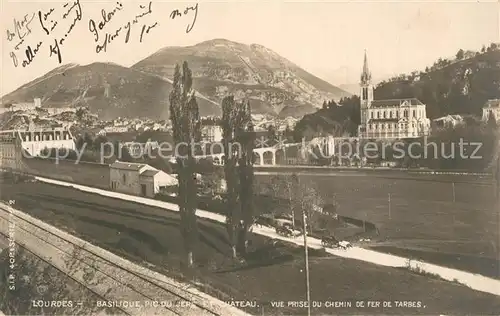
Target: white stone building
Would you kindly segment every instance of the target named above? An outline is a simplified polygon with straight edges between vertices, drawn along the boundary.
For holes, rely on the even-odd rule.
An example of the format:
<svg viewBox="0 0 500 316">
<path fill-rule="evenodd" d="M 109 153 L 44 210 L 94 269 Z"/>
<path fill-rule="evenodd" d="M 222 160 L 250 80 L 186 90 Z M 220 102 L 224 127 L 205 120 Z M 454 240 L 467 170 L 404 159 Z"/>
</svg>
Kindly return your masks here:
<svg viewBox="0 0 500 316">
<path fill-rule="evenodd" d="M 430 130 L 430 121 L 427 117 L 426 112 L 426 105 L 415 98 L 403 99 L 374 100 L 373 85 L 371 79 L 371 74 L 368 68 L 367 57 L 365 52 L 364 64 L 361 79 L 361 92 L 360 99 L 361 123 L 358 129 L 358 135 L 360 138 L 377 139 L 392 139 L 415 138 L 428 135 Z"/>
<path fill-rule="evenodd" d="M 21 142 L 21 147 L 27 151 L 32 156 L 38 156 L 46 147 L 47 149 L 54 148 L 63 148 L 73 150 L 75 150 L 75 144 L 73 136 L 69 130 L 64 128 L 40 129 L 33 128 L 26 130 L 18 130 L 16 132 Z"/>
</svg>

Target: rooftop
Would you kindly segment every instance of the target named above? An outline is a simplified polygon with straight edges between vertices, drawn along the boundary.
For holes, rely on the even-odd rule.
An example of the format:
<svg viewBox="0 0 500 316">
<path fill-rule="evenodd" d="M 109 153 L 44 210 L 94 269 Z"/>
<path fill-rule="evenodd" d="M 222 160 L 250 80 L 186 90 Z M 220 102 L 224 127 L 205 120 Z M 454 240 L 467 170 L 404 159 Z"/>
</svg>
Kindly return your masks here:
<svg viewBox="0 0 500 316">
<path fill-rule="evenodd" d="M 161 171 L 157 170 L 153 170 L 149 169 L 144 171 L 141 173 L 141 176 L 146 176 L 151 177 L 155 175 Z"/>
<path fill-rule="evenodd" d="M 492 100 L 488 100 L 485 105 L 484 108 L 499 108 L 500 106 L 500 99 L 490 99 Z"/>
<path fill-rule="evenodd" d="M 379 100 L 375 100 L 371 102 L 371 107 L 377 108 L 382 107 L 398 107 L 405 106 L 420 105 L 424 105 L 422 102 L 415 98 L 411 98 L 407 99 L 395 99 Z"/>
<path fill-rule="evenodd" d="M 371 119 L 367 122 L 370 123 L 398 123 L 400 119 L 396 118 L 391 118 L 393 119 L 388 118 L 390 119 Z"/>
<path fill-rule="evenodd" d="M 116 169 L 127 170 L 131 170 L 138 171 L 145 166 L 145 164 L 133 163 L 116 161 L 110 165 L 110 168 Z"/>
</svg>

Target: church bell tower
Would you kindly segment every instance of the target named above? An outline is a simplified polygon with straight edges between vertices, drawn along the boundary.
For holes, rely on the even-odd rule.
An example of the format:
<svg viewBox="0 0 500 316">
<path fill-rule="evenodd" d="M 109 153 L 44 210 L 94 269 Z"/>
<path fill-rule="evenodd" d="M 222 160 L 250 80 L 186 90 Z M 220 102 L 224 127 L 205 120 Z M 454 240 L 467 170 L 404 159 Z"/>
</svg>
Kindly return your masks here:
<svg viewBox="0 0 500 316">
<path fill-rule="evenodd" d="M 366 50 L 365 51 L 363 69 L 361 76 L 360 86 L 361 90 L 360 99 L 361 121 L 362 123 L 366 123 L 368 119 L 368 113 L 367 109 L 369 109 L 373 100 L 373 86 L 371 80 L 371 73 L 369 70 L 368 66 Z"/>
</svg>

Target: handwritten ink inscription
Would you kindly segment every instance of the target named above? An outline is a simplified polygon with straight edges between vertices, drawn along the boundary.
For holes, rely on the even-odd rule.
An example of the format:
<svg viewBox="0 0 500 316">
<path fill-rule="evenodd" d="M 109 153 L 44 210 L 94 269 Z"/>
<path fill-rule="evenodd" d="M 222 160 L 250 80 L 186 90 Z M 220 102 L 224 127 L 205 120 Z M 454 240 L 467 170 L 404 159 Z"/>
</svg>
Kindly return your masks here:
<svg viewBox="0 0 500 316">
<path fill-rule="evenodd" d="M 105 9 L 101 9 L 102 20 L 98 24 L 92 19 L 89 20 L 89 31 L 93 33 L 95 37 L 95 42 L 99 42 L 99 30 L 103 30 L 107 23 L 110 22 L 117 11 L 121 11 L 123 7 L 123 3 L 117 2 L 117 6 L 111 11 L 108 14 Z"/>
<path fill-rule="evenodd" d="M 147 6 L 141 4 L 138 9 L 143 10 L 132 19 L 113 31 L 107 32 L 101 37 L 100 32 L 104 30 L 107 23 L 110 22 L 115 13 L 122 10 L 123 6 L 120 2 L 109 14 L 104 9 L 101 11 L 103 20 L 97 23 L 92 19 L 89 20 L 89 30 L 94 36 L 94 40 L 97 44 L 95 49 L 96 53 L 106 52 L 109 44 L 110 44 L 122 34 L 124 34 L 124 42 L 129 43 L 132 27 L 132 25 L 138 24 L 141 18 L 142 18 L 153 13 L 151 1 Z M 152 29 L 158 25 L 158 21 L 151 25 L 143 24 L 140 35 L 139 41 L 142 42 L 144 34 L 148 34 Z"/>
<path fill-rule="evenodd" d="M 13 49 L 9 54 L 14 66 L 29 67 L 45 50 L 49 57 L 55 57 L 60 64 L 63 60 L 62 48 L 67 40 L 84 17 L 82 5 L 79 0 L 71 0 L 60 7 L 55 7 L 27 14 L 21 19 L 13 19 L 13 25 L 6 30 L 7 41 L 12 43 Z M 144 19 L 148 16 L 153 16 L 153 6 L 151 1 L 144 5 L 139 5 L 139 10 L 127 21 L 125 16 L 126 12 L 123 2 L 117 1 L 112 8 L 104 8 L 100 10 L 100 17 L 96 19 L 91 17 L 88 21 L 88 30 L 92 33 L 95 45 L 95 52 L 99 54 L 107 51 L 109 45 L 121 37 L 126 45 L 133 37 L 141 43 L 160 26 L 160 21 L 149 22 Z M 190 33 L 196 23 L 198 12 L 198 2 L 194 5 L 179 9 L 172 10 L 169 16 L 172 20 L 178 20 L 191 14 L 193 18 L 186 28 L 186 33 Z M 42 38 L 30 43 L 25 43 L 32 31 L 42 32 Z M 124 22 L 124 17 L 126 22 L 117 28 L 109 29 L 119 19 Z M 40 28 L 34 28 L 31 24 L 36 18 Z M 139 24 L 136 30 L 135 24 Z M 18 58 L 20 51 L 22 56 Z"/>
<path fill-rule="evenodd" d="M 189 11 L 194 11 L 194 17 L 192 23 L 187 25 L 186 32 L 187 33 L 189 33 L 193 28 L 196 22 L 198 13 L 198 3 L 194 6 L 190 7 L 186 7 L 182 14 L 181 11 L 177 10 L 173 10 L 170 15 L 171 19 L 175 19 L 175 18 L 184 16 L 189 14 L 191 12 Z"/>
<path fill-rule="evenodd" d="M 62 63 L 62 55 L 60 47 L 64 44 L 65 39 L 70 35 L 76 25 L 78 21 L 81 21 L 83 16 L 83 10 L 79 0 L 77 0 L 72 3 L 65 3 L 62 8 L 64 10 L 62 15 L 61 20 L 65 20 L 67 19 L 71 21 L 67 30 L 59 39 L 55 38 L 52 40 L 54 42 L 49 45 L 49 57 L 56 56 L 59 64 Z M 51 8 L 48 12 L 44 12 L 40 11 L 38 13 L 39 22 L 41 27 L 47 36 L 51 36 L 50 35 L 61 21 L 57 21 L 56 18 L 52 19 L 55 8 Z"/>
<path fill-rule="evenodd" d="M 7 35 L 7 39 L 9 42 L 16 41 L 17 44 L 14 46 L 14 50 L 18 51 L 21 45 L 25 42 L 25 38 L 32 32 L 30 25 L 35 17 L 35 13 L 31 14 L 26 14 L 20 22 L 16 19 L 13 20 L 14 30 L 12 31 L 9 29 L 6 30 Z M 33 50 L 32 50 L 29 45 L 25 51 L 25 53 L 28 59 L 28 65 L 34 57 Z M 18 60 L 17 55 L 13 50 L 9 55 L 15 67 L 17 67 L 19 63 Z M 23 60 L 23 66 L 27 65 Z"/>
<path fill-rule="evenodd" d="M 19 49 L 19 45 L 23 43 L 24 42 L 24 38 L 31 33 L 31 30 L 30 25 L 35 16 L 34 12 L 32 15 L 28 14 L 27 13 L 21 21 L 17 21 L 15 18 L 13 21 L 14 27 L 14 31 L 9 31 L 11 30 L 7 29 L 7 39 L 9 42 L 14 40 L 16 39 L 19 41 L 15 48 L 17 50 Z"/>
</svg>

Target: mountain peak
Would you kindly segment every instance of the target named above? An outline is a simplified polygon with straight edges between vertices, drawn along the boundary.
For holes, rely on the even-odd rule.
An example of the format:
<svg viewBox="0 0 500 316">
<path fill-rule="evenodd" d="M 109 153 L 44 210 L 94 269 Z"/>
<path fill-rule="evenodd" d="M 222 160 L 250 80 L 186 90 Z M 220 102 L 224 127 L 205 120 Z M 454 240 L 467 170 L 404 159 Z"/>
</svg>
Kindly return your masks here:
<svg viewBox="0 0 500 316">
<path fill-rule="evenodd" d="M 228 45 L 244 45 L 244 44 L 221 38 L 215 38 L 217 39 L 208 40 L 197 44 L 195 46 L 215 45 L 221 45 L 219 44 Z"/>
<path fill-rule="evenodd" d="M 219 104 L 226 95 L 233 95 L 237 98 L 250 98 L 253 113 L 267 113 L 276 115 L 286 108 L 288 115 L 300 116 L 321 106 L 324 100 L 337 99 L 351 94 L 326 82 L 307 72 L 270 49 L 260 44 L 244 44 L 221 38 L 216 38 L 186 47 L 167 47 L 134 65 L 134 69 L 172 79 L 175 64 L 187 61 L 193 73 L 194 81 L 194 88 L 202 95 Z"/>
<path fill-rule="evenodd" d="M 225 96 L 233 95 L 238 99 L 249 98 L 253 114 L 265 114 L 289 116 L 301 116 L 315 111 L 325 100 L 336 99 L 350 94 L 309 73 L 262 45 L 256 44 L 247 45 L 221 38 L 217 38 L 191 46 L 181 47 L 165 47 L 129 68 L 115 63 L 97 62 L 86 65 L 67 64 L 57 68 L 6 96 L 5 100 L 9 100 L 21 102 L 39 97 L 44 99 L 44 106 L 52 106 L 63 107 L 75 104 L 84 104 L 103 118 L 109 119 L 117 116 L 132 117 L 168 118 L 169 110 L 168 97 L 176 64 L 187 61 L 193 75 L 193 86 L 195 90 L 201 115 L 221 115 L 220 103 Z"/>
</svg>

